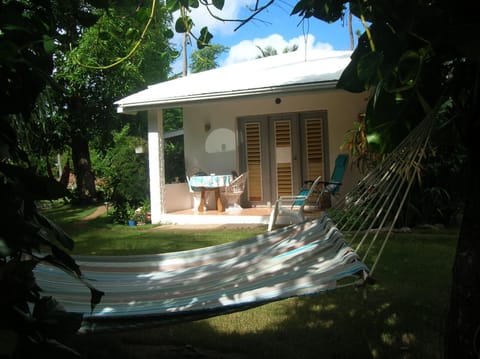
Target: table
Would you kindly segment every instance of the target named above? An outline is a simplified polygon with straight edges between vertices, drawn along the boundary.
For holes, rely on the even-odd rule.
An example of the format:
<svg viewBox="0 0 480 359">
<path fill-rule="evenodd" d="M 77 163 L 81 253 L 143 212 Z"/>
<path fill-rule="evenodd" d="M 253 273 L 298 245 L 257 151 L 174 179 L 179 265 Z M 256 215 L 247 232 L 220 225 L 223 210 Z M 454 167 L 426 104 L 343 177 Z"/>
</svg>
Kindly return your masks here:
<svg viewBox="0 0 480 359">
<path fill-rule="evenodd" d="M 220 195 L 220 188 L 228 186 L 233 180 L 233 175 L 222 175 L 210 174 L 212 175 L 196 176 L 192 176 L 190 179 L 190 185 L 192 189 L 200 189 L 201 193 L 201 197 L 198 209 L 198 211 L 203 212 L 205 205 L 205 192 L 210 191 L 214 191 L 217 210 L 219 212 L 224 212 L 225 209 L 221 200 Z"/>
</svg>

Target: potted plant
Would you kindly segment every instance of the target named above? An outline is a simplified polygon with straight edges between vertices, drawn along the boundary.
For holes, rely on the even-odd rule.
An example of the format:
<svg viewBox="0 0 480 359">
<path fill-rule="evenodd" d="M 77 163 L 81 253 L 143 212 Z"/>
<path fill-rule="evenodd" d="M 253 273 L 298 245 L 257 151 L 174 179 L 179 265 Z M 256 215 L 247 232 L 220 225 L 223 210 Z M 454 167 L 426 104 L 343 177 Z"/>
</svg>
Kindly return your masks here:
<svg viewBox="0 0 480 359">
<path fill-rule="evenodd" d="M 128 204 L 127 203 L 126 209 L 128 221 L 128 225 L 132 227 L 135 226 L 136 226 L 136 218 L 135 220 L 136 213 L 135 208 Z"/>
</svg>

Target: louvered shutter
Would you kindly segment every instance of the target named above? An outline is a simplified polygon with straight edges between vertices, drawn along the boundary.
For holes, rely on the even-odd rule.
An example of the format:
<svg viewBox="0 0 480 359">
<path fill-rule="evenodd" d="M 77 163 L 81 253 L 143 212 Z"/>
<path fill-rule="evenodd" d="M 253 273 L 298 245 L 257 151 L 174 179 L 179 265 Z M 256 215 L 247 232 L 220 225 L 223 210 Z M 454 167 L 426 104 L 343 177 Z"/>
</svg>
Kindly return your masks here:
<svg viewBox="0 0 480 359">
<path fill-rule="evenodd" d="M 261 138 L 260 123 L 246 123 L 245 126 L 246 161 L 248 173 L 247 187 L 248 189 L 248 201 L 255 202 L 262 201 L 263 196 L 262 193 L 262 167 Z"/>
<path fill-rule="evenodd" d="M 277 197 L 292 195 L 293 186 L 292 169 L 292 145 L 291 122 L 288 120 L 279 120 L 275 122 L 274 132 L 275 138 L 276 160 L 277 193 Z"/>
<path fill-rule="evenodd" d="M 305 129 L 305 138 L 306 174 L 306 180 L 313 180 L 319 176 L 324 176 L 324 167 L 323 150 L 324 146 L 323 139 L 323 130 L 321 118 L 313 118 L 311 119 L 306 119 L 304 123 Z"/>
</svg>

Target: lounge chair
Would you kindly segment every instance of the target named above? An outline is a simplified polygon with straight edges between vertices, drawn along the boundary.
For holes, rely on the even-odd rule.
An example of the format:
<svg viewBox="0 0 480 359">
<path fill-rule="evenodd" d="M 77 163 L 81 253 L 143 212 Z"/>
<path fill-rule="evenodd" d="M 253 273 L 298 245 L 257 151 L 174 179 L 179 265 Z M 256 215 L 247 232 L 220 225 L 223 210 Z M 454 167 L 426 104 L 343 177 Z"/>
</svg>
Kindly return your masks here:
<svg viewBox="0 0 480 359">
<path fill-rule="evenodd" d="M 291 223 L 298 223 L 304 221 L 306 217 L 305 213 L 317 211 L 330 207 L 330 196 L 337 194 L 341 185 L 348 161 L 348 154 L 339 154 L 336 159 L 334 171 L 329 181 L 323 181 L 320 175 L 313 181 L 306 181 L 305 184 L 309 184 L 309 187 L 304 186 L 300 191 L 298 195 L 292 196 L 282 196 L 277 199 L 269 220 L 268 231 L 271 231 L 276 222 L 279 215 L 289 215 Z"/>
</svg>

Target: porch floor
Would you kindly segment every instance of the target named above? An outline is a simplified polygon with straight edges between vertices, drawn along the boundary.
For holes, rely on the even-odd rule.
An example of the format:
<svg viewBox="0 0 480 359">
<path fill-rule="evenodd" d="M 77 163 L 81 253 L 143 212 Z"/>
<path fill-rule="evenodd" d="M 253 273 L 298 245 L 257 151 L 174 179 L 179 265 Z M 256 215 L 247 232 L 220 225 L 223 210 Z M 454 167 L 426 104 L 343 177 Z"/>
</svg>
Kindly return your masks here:
<svg viewBox="0 0 480 359">
<path fill-rule="evenodd" d="M 242 208 L 229 210 L 228 208 L 225 212 L 219 212 L 216 210 L 208 210 L 203 212 L 199 212 L 192 209 L 177 211 L 161 215 L 161 223 L 184 224 L 268 224 L 269 219 L 272 208 L 264 207 L 257 207 L 255 208 Z"/>
<path fill-rule="evenodd" d="M 165 224 L 263 224 L 268 225 L 272 208 L 266 207 L 256 207 L 252 208 L 242 208 L 229 210 L 228 208 L 225 212 L 219 212 L 215 210 L 208 210 L 203 212 L 199 212 L 193 209 L 183 210 L 169 213 L 161 215 L 161 222 Z M 276 224 L 282 225 L 290 223 L 290 216 L 279 216 L 277 219 Z"/>
</svg>

